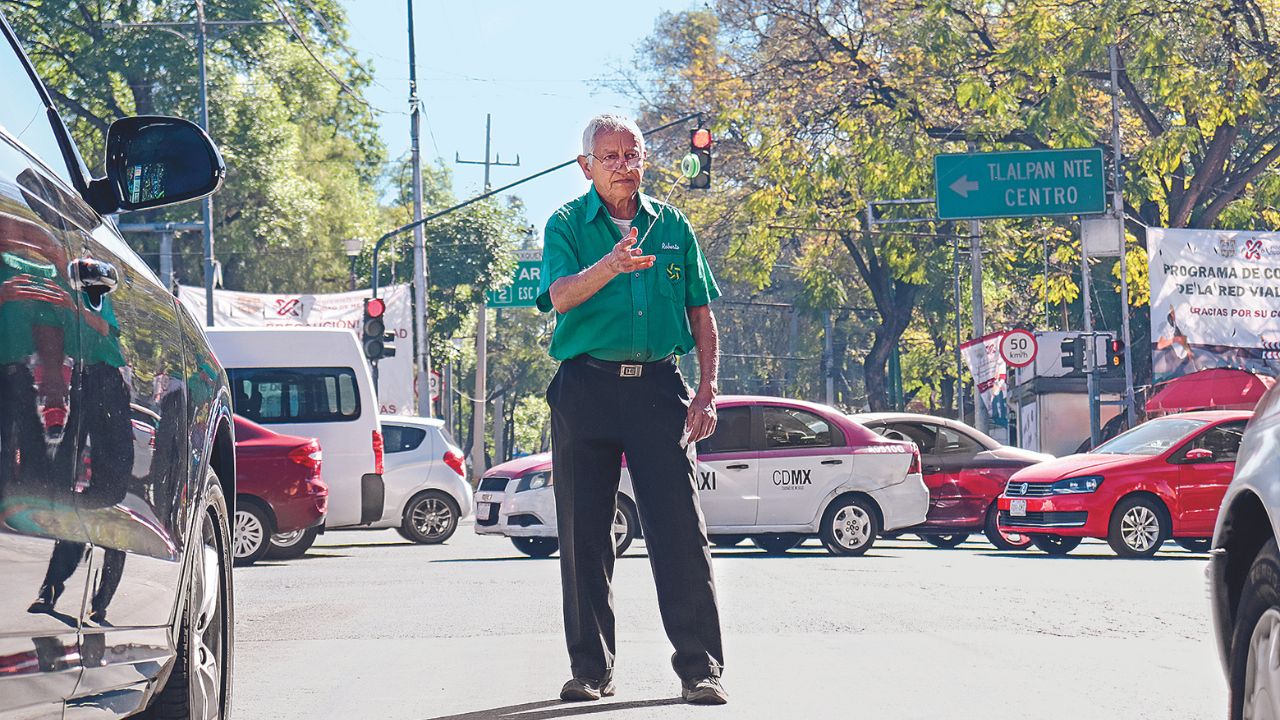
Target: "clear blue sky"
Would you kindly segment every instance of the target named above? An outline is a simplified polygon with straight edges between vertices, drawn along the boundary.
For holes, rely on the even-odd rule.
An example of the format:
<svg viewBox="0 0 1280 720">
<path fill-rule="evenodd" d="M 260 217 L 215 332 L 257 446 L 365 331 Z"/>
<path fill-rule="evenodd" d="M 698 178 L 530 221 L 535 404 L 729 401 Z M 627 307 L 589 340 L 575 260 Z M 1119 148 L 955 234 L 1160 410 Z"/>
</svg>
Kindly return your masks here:
<svg viewBox="0 0 1280 720">
<path fill-rule="evenodd" d="M 505 162 L 520 158 L 520 168 L 491 168 L 491 183 L 495 188 L 578 155 L 582 128 L 592 115 L 606 111 L 634 112 L 633 101 L 592 81 L 612 76 L 615 67 L 633 61 L 636 45 L 650 34 L 661 11 L 677 11 L 706 4 L 695 0 L 658 0 L 622 2 L 495 0 L 434 1 L 414 0 L 419 88 L 426 112 L 422 130 L 422 150 L 425 159 L 443 158 L 454 171 L 454 193 L 462 199 L 483 191 L 483 167 L 454 164 L 455 151 L 465 160 L 483 160 L 485 113 L 492 113 L 493 150 Z M 406 1 L 402 0 L 342 0 L 349 15 L 350 45 L 360 57 L 374 63 L 376 83 L 365 94 L 371 104 L 390 113 L 380 115 L 382 136 L 392 159 L 408 151 L 409 141 Z M 579 169 L 570 167 L 523 185 L 513 191 L 526 201 L 528 220 L 540 230 L 552 211 L 587 188 Z"/>
</svg>

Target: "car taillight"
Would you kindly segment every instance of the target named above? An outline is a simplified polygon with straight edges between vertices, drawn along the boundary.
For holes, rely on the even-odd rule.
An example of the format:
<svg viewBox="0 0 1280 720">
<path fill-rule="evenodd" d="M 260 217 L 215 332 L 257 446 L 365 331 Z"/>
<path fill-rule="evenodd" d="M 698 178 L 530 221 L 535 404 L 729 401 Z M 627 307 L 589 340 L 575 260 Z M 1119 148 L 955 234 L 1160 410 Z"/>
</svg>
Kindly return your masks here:
<svg viewBox="0 0 1280 720">
<path fill-rule="evenodd" d="M 461 477 L 466 477 L 465 466 L 465 460 L 463 454 L 451 449 L 446 451 L 443 460 L 445 464 Z"/>
<path fill-rule="evenodd" d="M 922 473 L 922 468 L 921 457 L 918 450 L 913 449 L 911 463 L 909 469 L 908 474 L 913 474 Z"/>
<path fill-rule="evenodd" d="M 299 446 L 287 453 L 289 460 L 306 468 L 313 474 L 319 474 L 322 462 L 322 451 L 319 445 L 314 442 Z"/>
<path fill-rule="evenodd" d="M 372 443 L 375 460 L 375 473 L 379 474 L 383 474 L 384 470 L 384 442 L 383 437 L 380 431 L 374 430 L 372 433 Z"/>
</svg>

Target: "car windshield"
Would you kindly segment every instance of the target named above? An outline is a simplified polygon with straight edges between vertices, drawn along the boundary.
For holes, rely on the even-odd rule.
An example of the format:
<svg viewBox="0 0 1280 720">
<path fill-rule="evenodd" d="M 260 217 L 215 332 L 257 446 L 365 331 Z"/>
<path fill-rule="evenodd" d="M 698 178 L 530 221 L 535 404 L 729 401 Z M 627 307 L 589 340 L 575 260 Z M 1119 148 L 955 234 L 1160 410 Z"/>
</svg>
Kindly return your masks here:
<svg viewBox="0 0 1280 720">
<path fill-rule="evenodd" d="M 1164 418 L 1150 421 L 1120 435 L 1096 448 L 1092 452 L 1102 454 L 1157 455 L 1167 450 L 1192 432 L 1206 425 L 1206 421 L 1181 418 Z"/>
</svg>

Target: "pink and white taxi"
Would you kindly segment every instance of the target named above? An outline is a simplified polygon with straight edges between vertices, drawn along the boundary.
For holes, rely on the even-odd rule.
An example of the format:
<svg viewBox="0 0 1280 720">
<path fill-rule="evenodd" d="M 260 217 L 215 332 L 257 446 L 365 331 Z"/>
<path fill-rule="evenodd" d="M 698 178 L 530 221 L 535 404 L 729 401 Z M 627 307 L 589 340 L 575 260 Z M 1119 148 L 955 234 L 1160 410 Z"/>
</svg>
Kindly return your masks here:
<svg viewBox="0 0 1280 720">
<path fill-rule="evenodd" d="M 780 555 L 816 535 L 834 555 L 863 555 L 881 532 L 897 531 L 924 522 L 930 497 L 922 478 L 920 457 L 914 444 L 885 439 L 825 405 L 764 396 L 721 396 L 717 402 L 719 420 L 715 434 L 698 444 L 697 484 L 710 538 L 717 546 L 736 545 L 749 538 L 764 551 Z M 476 533 L 509 537 L 521 552 L 534 557 L 548 557 L 558 549 L 551 456 L 546 452 L 503 463 L 486 472 L 476 491 Z M 614 530 L 619 556 L 643 532 L 628 471 L 623 465 Z"/>
</svg>

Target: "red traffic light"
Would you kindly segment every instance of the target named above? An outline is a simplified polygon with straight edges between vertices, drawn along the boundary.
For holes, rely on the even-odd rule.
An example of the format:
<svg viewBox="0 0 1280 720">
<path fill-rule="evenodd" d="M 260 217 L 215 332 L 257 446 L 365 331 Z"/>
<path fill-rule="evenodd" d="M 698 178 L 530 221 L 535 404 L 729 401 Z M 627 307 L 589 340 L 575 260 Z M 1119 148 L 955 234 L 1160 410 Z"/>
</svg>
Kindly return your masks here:
<svg viewBox="0 0 1280 720">
<path fill-rule="evenodd" d="M 385 301 L 379 298 L 373 298 L 365 301 L 365 313 L 367 317 L 374 318 L 380 318 L 385 312 Z"/>
<path fill-rule="evenodd" d="M 700 149 L 708 149 L 712 144 L 712 136 L 710 130 L 705 128 L 698 128 L 692 132 L 690 141 L 693 148 Z"/>
</svg>

